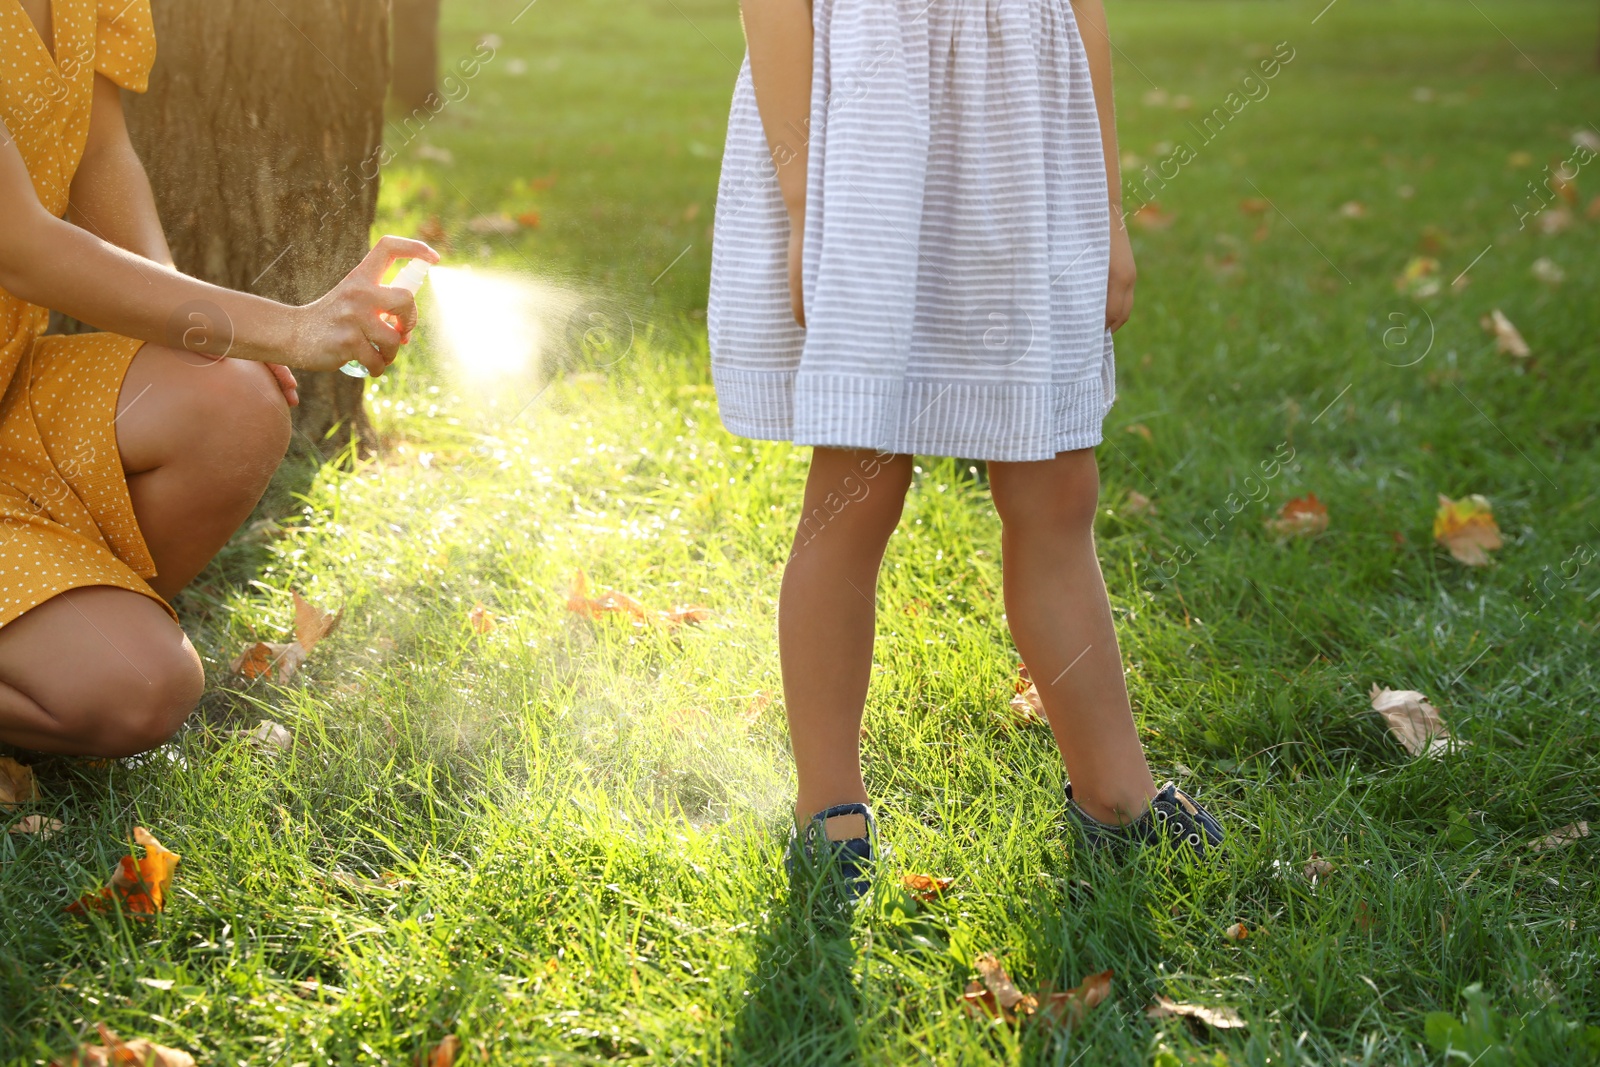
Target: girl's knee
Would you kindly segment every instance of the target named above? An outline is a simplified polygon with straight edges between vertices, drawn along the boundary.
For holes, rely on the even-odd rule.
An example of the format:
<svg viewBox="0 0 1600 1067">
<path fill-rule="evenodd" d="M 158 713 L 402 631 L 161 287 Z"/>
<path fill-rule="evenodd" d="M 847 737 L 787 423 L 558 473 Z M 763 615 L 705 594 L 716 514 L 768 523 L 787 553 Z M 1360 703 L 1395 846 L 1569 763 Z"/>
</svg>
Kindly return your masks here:
<svg viewBox="0 0 1600 1067">
<path fill-rule="evenodd" d="M 1092 531 L 1099 500 L 1099 480 L 1092 454 L 1069 453 L 1054 460 L 1030 464 L 990 464 L 991 495 L 1004 527 L 1015 532 L 1029 532 L 1036 529 L 1053 533 L 1087 533 Z"/>
</svg>

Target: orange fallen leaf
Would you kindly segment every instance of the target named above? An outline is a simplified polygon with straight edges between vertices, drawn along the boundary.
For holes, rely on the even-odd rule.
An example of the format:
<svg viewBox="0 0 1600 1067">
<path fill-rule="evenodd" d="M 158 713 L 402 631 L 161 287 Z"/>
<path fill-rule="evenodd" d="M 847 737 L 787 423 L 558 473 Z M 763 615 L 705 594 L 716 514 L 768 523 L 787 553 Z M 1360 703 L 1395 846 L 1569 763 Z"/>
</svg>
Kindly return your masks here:
<svg viewBox="0 0 1600 1067">
<path fill-rule="evenodd" d="M 1376 924 L 1376 919 L 1366 901 L 1362 900 L 1357 902 L 1353 919 L 1354 925 L 1363 932 L 1370 932 Z"/>
<path fill-rule="evenodd" d="M 492 632 L 498 624 L 494 614 L 480 601 L 474 603 L 473 607 L 468 614 L 469 625 L 473 631 L 479 634 L 486 634 Z"/>
<path fill-rule="evenodd" d="M 1153 436 L 1152 432 L 1148 426 L 1142 423 L 1135 423 L 1124 426 L 1124 432 L 1137 435 L 1141 437 L 1147 442 L 1153 442 Z"/>
<path fill-rule="evenodd" d="M 438 216 L 433 216 L 421 224 L 416 231 L 418 238 L 431 244 L 442 244 L 447 242 L 448 234 Z"/>
<path fill-rule="evenodd" d="M 1314 536 L 1325 532 L 1329 524 L 1329 516 L 1326 506 L 1313 494 L 1288 500 L 1280 509 L 1277 516 L 1266 521 L 1267 528 L 1281 538 Z"/>
<path fill-rule="evenodd" d="M 1071 1028 L 1081 1024 L 1088 1012 L 1109 997 L 1113 971 L 1109 969 L 1086 977 L 1078 987 L 1062 992 L 1048 994 L 1039 1010 L 1039 1016 L 1060 1027 Z"/>
<path fill-rule="evenodd" d="M 102 1044 L 82 1046 L 69 1055 L 52 1061 L 52 1067 L 195 1067 L 195 1060 L 189 1053 L 158 1044 L 143 1038 L 124 1041 L 102 1023 L 96 1025 Z"/>
<path fill-rule="evenodd" d="M 1009 705 L 1013 718 L 1022 723 L 1029 724 L 1047 724 L 1048 720 L 1045 714 L 1042 699 L 1035 685 L 1030 683 L 1019 693 L 1012 698 Z"/>
<path fill-rule="evenodd" d="M 1520 333 L 1498 307 L 1480 320 L 1481 327 L 1494 336 L 1497 352 L 1517 358 L 1529 358 L 1531 351 Z"/>
<path fill-rule="evenodd" d="M 540 226 L 541 220 L 539 212 L 535 211 L 528 211 L 516 215 L 516 221 L 521 227 L 529 229 L 536 229 Z"/>
<path fill-rule="evenodd" d="M 461 1049 L 461 1041 L 455 1034 L 445 1036 L 431 1051 L 422 1062 L 425 1067 L 453 1067 Z"/>
<path fill-rule="evenodd" d="M 131 913 L 147 915 L 164 911 L 166 893 L 181 857 L 167 849 L 144 827 L 135 827 L 133 834 L 135 842 L 145 848 L 145 856 L 140 860 L 130 855 L 121 857 L 108 886 L 85 895 L 66 909 L 69 913 L 83 914 L 90 910 L 103 911 L 118 899 Z"/>
<path fill-rule="evenodd" d="M 1483 566 L 1491 562 L 1487 552 L 1501 548 L 1503 542 L 1488 499 L 1478 494 L 1454 501 L 1440 493 L 1439 507 L 1434 520 L 1433 533 L 1436 542 L 1445 547 L 1456 560 L 1468 566 Z"/>
<path fill-rule="evenodd" d="M 281 684 L 288 683 L 305 662 L 306 652 L 297 641 L 283 643 L 258 641 L 245 648 L 232 662 L 231 669 L 234 673 L 247 680 L 270 676 L 275 672 L 277 681 Z"/>
<path fill-rule="evenodd" d="M 47 839 L 53 836 L 64 828 L 63 822 L 59 819 L 49 818 L 37 814 L 24 817 L 9 827 L 9 833 L 20 835 L 36 835 L 43 839 Z"/>
<path fill-rule="evenodd" d="M 1587 821 L 1580 821 L 1557 830 L 1551 834 L 1531 842 L 1528 847 L 1536 853 L 1565 847 L 1591 835 Z"/>
<path fill-rule="evenodd" d="M 1371 691 L 1371 707 L 1385 718 L 1391 733 L 1412 756 L 1438 756 L 1459 742 L 1452 738 L 1438 710 L 1419 691 L 1393 690 L 1373 684 Z"/>
<path fill-rule="evenodd" d="M 765 709 L 772 703 L 773 698 L 772 694 L 764 690 L 756 690 L 739 715 L 747 725 L 752 726 L 759 722 Z"/>
<path fill-rule="evenodd" d="M 1239 208 L 1244 214 L 1255 215 L 1265 214 L 1270 208 L 1270 204 L 1267 200 L 1259 198 L 1247 198 L 1239 201 Z"/>
<path fill-rule="evenodd" d="M 1224 1006 L 1212 1006 L 1173 1001 L 1164 996 L 1158 996 L 1156 1000 L 1146 1011 L 1146 1016 L 1151 1019 L 1180 1018 L 1196 1020 L 1214 1029 L 1243 1028 L 1246 1024 L 1234 1009 Z"/>
<path fill-rule="evenodd" d="M 1228 941 L 1237 942 L 1247 939 L 1250 935 L 1250 931 L 1244 923 L 1240 922 L 1236 922 L 1225 929 L 1222 936 Z"/>
<path fill-rule="evenodd" d="M 945 890 L 955 882 L 953 878 L 941 877 L 916 873 L 906 873 L 902 879 L 903 885 L 918 902 L 930 903 L 940 898 Z"/>
<path fill-rule="evenodd" d="M 32 768 L 21 764 L 11 757 L 0 756 L 0 810 L 12 810 L 19 805 L 38 799 L 39 793 Z"/>
</svg>

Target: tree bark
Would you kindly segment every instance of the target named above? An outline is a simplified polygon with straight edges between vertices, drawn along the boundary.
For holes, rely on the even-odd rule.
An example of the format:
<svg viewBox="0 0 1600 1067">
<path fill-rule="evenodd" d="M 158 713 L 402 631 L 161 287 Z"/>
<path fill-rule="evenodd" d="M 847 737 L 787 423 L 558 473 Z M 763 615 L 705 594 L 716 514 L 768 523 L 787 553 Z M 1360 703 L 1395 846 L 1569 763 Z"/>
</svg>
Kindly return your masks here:
<svg viewBox="0 0 1600 1067">
<path fill-rule="evenodd" d="M 149 93 L 128 102 L 130 132 L 151 179 L 161 217 L 179 270 L 218 284 L 298 305 L 317 299 L 339 281 L 366 253 L 376 205 L 386 91 L 389 79 L 389 0 L 152 0 L 159 48 Z M 298 436 L 329 458 L 354 443 L 363 456 L 376 448 L 376 437 L 362 405 L 363 381 L 334 372 L 300 373 L 300 406 L 294 411 Z"/>
<path fill-rule="evenodd" d="M 440 0 L 393 0 L 393 73 L 391 90 L 397 102 L 408 111 L 427 106 L 438 89 L 439 48 L 438 43 Z"/>
</svg>

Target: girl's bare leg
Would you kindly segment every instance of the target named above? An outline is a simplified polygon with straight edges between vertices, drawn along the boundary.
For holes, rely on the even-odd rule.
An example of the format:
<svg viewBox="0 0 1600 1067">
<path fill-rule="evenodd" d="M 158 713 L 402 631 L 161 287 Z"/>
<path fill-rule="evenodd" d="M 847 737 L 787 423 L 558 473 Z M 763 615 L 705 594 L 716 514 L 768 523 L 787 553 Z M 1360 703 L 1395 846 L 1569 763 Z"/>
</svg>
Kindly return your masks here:
<svg viewBox="0 0 1600 1067">
<path fill-rule="evenodd" d="M 1094 544 L 1093 523 L 1100 491 L 1094 451 L 1083 449 L 1038 462 L 988 464 L 994 503 L 1001 517 L 1005 599 L 1012 636 L 1040 694 L 1078 802 L 1090 816 L 1108 823 L 1125 823 L 1142 815 L 1156 791 L 1132 718 L 1111 611 Z"/>
<path fill-rule="evenodd" d="M 870 451 L 815 448 L 804 498 L 804 509 L 782 583 L 779 608 L 779 639 L 786 706 L 799 783 L 795 812 L 798 822 L 837 804 L 867 801 L 860 760 L 860 727 L 871 671 L 877 577 L 886 544 L 898 522 L 911 475 L 911 456 L 884 456 Z M 834 840 L 859 836 L 866 831 L 861 815 L 828 820 L 827 835 Z"/>
<path fill-rule="evenodd" d="M 198 573 L 256 505 L 285 449 L 291 430 L 285 401 L 266 366 L 229 360 L 213 365 L 198 356 L 148 345 L 134 359 L 120 393 L 117 436 L 136 516 L 159 573 L 151 584 L 162 596 L 171 597 Z M 60 594 L 0 629 L 0 742 L 38 750 L 110 757 L 125 756 L 161 744 L 181 726 L 199 700 L 204 680 L 201 663 L 182 631 L 158 604 L 143 595 L 115 588 L 88 587 Z"/>
</svg>

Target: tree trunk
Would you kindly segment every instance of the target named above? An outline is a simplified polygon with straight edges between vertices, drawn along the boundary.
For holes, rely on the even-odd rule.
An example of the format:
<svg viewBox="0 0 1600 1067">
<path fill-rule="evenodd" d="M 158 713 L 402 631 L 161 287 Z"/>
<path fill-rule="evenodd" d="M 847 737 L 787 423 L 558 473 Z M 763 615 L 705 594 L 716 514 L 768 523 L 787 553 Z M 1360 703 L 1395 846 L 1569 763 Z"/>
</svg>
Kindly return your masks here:
<svg viewBox="0 0 1600 1067">
<path fill-rule="evenodd" d="M 334 286 L 366 253 L 375 212 L 386 90 L 389 78 L 389 0 L 153 0 L 159 53 L 148 94 L 129 100 L 129 127 L 150 178 L 178 269 L 214 283 L 293 304 L 309 303 Z M 329 457 L 355 440 L 360 455 L 372 452 L 377 440 L 362 404 L 363 381 L 334 372 L 300 373 L 300 406 L 294 411 L 298 437 Z"/>
<path fill-rule="evenodd" d="M 393 74 L 391 90 L 397 101 L 408 111 L 427 106 L 431 97 L 437 94 L 439 56 L 438 39 L 440 0 L 393 0 Z"/>
</svg>

